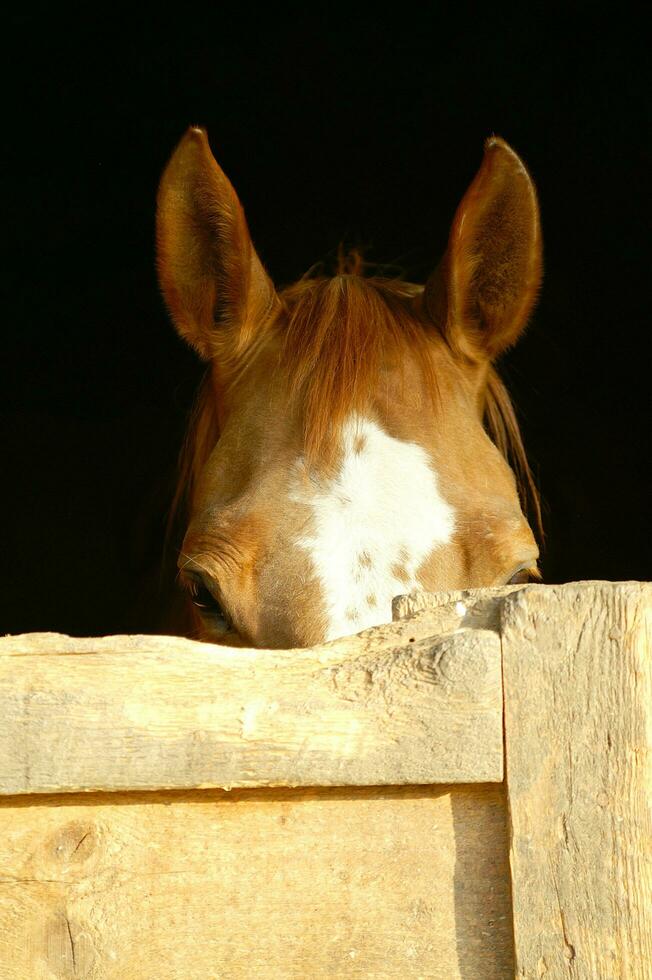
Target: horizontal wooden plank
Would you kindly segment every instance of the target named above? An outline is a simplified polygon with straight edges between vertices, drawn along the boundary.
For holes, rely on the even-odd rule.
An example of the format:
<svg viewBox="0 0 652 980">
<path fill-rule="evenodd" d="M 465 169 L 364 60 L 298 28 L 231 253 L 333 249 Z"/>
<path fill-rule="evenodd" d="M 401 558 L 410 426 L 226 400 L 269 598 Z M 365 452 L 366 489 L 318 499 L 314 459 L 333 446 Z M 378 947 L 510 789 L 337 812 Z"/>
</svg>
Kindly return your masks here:
<svg viewBox="0 0 652 980">
<path fill-rule="evenodd" d="M 408 625 L 411 635 L 418 637 L 429 637 L 469 630 L 488 630 L 500 635 L 502 611 L 505 599 L 514 592 L 523 589 L 523 584 L 485 589 L 473 589 L 431 593 L 416 591 L 395 597 L 392 604 L 393 628 Z"/>
<path fill-rule="evenodd" d="M 462 630 L 434 639 L 423 639 L 407 620 L 311 650 L 267 651 L 228 648 L 169 637 L 139 636 L 80 639 L 42 633 L 0 639 L 0 794 L 206 787 L 385 785 L 501 781 L 503 764 L 500 638 L 489 630 Z"/>
<path fill-rule="evenodd" d="M 461 628 L 488 629 L 499 632 L 504 598 L 525 587 L 545 588 L 545 586 L 510 585 L 486 589 L 471 589 L 432 593 L 417 591 L 395 597 L 392 604 L 393 621 L 409 619 L 413 630 L 417 629 L 421 635 L 433 636 L 454 631 Z"/>
<path fill-rule="evenodd" d="M 345 978 L 396 978 L 402 980 L 501 980 L 514 975 L 504 794 L 502 785 L 477 786 L 214 791 L 80 795 L 0 800 L 0 976 L 5 980 L 50 980 L 57 978 L 100 980 L 218 980 Z"/>
</svg>

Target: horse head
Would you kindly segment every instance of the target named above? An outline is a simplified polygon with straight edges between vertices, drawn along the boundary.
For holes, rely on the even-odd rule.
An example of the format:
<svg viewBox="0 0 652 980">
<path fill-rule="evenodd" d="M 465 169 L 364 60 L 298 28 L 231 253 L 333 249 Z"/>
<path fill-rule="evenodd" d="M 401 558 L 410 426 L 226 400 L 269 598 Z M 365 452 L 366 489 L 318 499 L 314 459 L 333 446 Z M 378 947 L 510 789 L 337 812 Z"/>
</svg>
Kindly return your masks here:
<svg viewBox="0 0 652 980">
<path fill-rule="evenodd" d="M 308 646 L 391 620 L 392 597 L 416 588 L 432 591 L 500 585 L 536 572 L 538 545 L 522 510 L 517 476 L 532 483 L 509 398 L 493 366 L 497 357 L 521 336 L 541 280 L 541 237 L 535 188 L 523 162 L 505 142 L 495 136 L 487 141 L 482 164 L 455 214 L 445 255 L 424 286 L 365 274 L 360 257 L 342 258 L 336 275 L 308 277 L 277 291 L 255 251 L 237 194 L 213 157 L 204 130 L 191 127 L 172 156 L 160 182 L 157 223 L 160 286 L 177 330 L 208 365 L 186 451 L 180 488 L 187 502 L 188 522 L 178 565 L 203 639 L 265 647 Z"/>
</svg>

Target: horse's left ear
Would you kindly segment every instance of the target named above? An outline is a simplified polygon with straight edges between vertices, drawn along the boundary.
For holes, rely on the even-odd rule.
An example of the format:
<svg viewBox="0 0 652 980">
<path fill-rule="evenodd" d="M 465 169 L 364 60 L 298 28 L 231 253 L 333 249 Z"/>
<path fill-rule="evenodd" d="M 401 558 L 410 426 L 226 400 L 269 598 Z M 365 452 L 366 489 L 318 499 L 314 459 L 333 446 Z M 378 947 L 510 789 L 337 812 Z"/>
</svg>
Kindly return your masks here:
<svg viewBox="0 0 652 980">
<path fill-rule="evenodd" d="M 425 307 L 442 331 L 453 350 L 473 360 L 493 358 L 516 341 L 524 328 L 535 301 L 542 277 L 542 248 L 538 205 L 534 185 L 525 166 L 516 153 L 499 137 L 491 137 L 486 143 L 481 167 L 458 208 L 453 222 L 446 255 L 426 285 L 424 296 Z"/>
<path fill-rule="evenodd" d="M 182 139 L 161 178 L 157 204 L 157 259 L 160 285 L 177 330 L 205 359 L 230 359 L 246 347 L 257 326 L 274 305 L 276 296 L 274 288 L 253 247 L 242 207 L 232 185 L 213 157 L 205 130 L 192 126 Z"/>
</svg>

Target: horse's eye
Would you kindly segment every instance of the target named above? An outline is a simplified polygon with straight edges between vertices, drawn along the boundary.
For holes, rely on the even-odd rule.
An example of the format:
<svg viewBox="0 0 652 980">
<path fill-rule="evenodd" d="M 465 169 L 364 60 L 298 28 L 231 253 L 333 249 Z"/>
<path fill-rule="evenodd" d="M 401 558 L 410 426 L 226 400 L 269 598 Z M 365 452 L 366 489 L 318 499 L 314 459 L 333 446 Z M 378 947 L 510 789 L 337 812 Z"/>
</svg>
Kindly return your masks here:
<svg viewBox="0 0 652 980">
<path fill-rule="evenodd" d="M 193 604 L 200 609 L 205 610 L 220 609 L 219 605 L 210 591 L 202 583 L 198 583 L 191 590 L 191 596 Z"/>
<path fill-rule="evenodd" d="M 206 616 L 214 620 L 217 625 L 226 630 L 230 628 L 230 621 L 220 603 L 206 586 L 201 579 L 192 578 L 189 582 L 189 590 L 191 599 L 194 605 Z"/>
</svg>

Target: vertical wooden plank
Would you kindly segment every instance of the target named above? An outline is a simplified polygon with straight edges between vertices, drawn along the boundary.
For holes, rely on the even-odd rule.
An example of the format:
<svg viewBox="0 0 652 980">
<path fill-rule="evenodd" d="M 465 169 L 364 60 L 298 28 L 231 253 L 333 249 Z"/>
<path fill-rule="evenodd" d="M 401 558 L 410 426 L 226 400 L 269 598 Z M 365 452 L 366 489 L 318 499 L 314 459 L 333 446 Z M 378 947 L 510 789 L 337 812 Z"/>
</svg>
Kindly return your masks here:
<svg viewBox="0 0 652 980">
<path fill-rule="evenodd" d="M 527 588 L 504 599 L 502 632 L 504 671 L 506 762 L 517 977 L 586 980 L 613 978 L 640 980 L 652 978 L 652 819 L 651 815 L 652 653 L 650 649 L 652 586 L 638 583 L 581 583 L 563 586 Z"/>
</svg>

